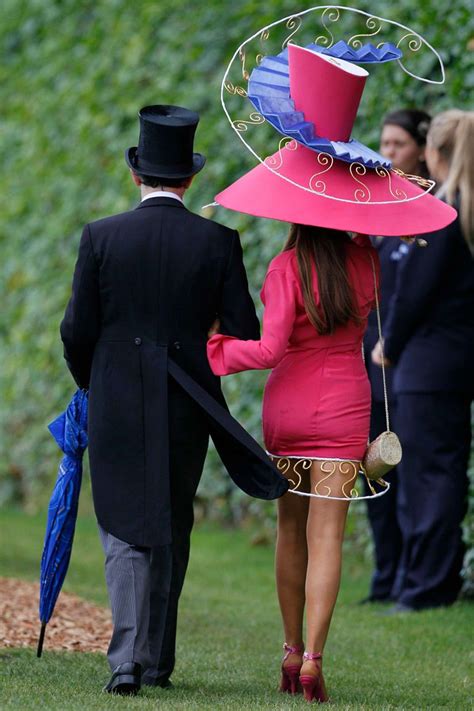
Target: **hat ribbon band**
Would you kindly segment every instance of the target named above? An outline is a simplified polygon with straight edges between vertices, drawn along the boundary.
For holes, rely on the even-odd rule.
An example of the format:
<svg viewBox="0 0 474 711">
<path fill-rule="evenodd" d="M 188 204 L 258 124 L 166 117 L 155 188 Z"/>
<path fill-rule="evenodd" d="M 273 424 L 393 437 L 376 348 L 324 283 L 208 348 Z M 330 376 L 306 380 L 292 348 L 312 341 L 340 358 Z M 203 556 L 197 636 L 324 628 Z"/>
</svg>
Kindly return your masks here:
<svg viewBox="0 0 474 711">
<path fill-rule="evenodd" d="M 155 172 L 163 171 L 164 175 L 168 174 L 171 172 L 179 173 L 193 170 L 193 162 L 179 163 L 164 165 L 157 164 L 140 158 L 136 152 L 133 162 L 136 169 L 145 172 L 148 170 Z"/>
</svg>

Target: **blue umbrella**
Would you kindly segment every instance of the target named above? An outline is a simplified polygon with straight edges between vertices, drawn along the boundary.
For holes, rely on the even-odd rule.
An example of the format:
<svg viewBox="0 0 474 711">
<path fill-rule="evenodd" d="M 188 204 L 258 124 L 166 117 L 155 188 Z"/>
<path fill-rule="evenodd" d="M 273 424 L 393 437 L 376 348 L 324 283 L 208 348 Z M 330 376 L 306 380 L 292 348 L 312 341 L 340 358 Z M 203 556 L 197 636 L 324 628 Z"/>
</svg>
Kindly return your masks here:
<svg viewBox="0 0 474 711">
<path fill-rule="evenodd" d="M 41 629 L 37 652 L 37 657 L 41 656 L 46 626 L 51 617 L 68 568 L 73 541 L 82 475 L 82 458 L 88 442 L 87 433 L 88 391 L 77 390 L 66 411 L 50 424 L 48 428 L 64 455 L 61 461 L 55 486 L 49 503 L 48 518 L 41 564 L 39 617 L 41 622 Z"/>
</svg>

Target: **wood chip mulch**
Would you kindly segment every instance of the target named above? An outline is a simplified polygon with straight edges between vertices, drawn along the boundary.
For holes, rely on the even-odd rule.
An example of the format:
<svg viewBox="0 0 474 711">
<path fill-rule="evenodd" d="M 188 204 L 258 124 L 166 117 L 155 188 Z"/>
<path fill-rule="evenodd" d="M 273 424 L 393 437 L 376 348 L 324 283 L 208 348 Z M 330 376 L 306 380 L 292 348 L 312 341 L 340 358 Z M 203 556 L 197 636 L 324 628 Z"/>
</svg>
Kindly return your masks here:
<svg viewBox="0 0 474 711">
<path fill-rule="evenodd" d="M 112 632 L 111 617 L 109 610 L 95 605 L 71 594 L 61 592 L 52 617 L 46 628 L 44 651 L 61 650 L 88 652 L 106 652 Z M 8 578 L 0 578 L 0 647 L 37 647 L 40 625 L 38 614 L 39 584 Z"/>
</svg>

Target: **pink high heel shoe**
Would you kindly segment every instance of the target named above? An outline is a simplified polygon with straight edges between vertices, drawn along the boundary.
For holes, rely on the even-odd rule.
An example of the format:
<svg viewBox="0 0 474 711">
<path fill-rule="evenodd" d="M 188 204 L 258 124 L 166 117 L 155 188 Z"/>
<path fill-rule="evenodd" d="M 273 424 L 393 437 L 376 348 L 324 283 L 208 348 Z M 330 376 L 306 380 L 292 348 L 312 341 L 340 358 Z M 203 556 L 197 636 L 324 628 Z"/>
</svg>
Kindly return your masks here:
<svg viewBox="0 0 474 711">
<path fill-rule="evenodd" d="M 303 663 L 307 661 L 313 661 L 316 669 L 316 674 L 304 674 L 299 676 L 299 680 L 302 687 L 305 700 L 310 702 L 315 701 L 322 703 L 327 702 L 329 699 L 326 689 L 322 669 L 322 653 L 311 654 L 313 653 L 304 652 L 303 659 Z"/>
<path fill-rule="evenodd" d="M 285 642 L 282 648 L 286 651 L 282 661 L 281 670 L 281 674 L 280 691 L 292 694 L 296 694 L 302 690 L 299 683 L 299 676 L 302 663 L 296 664 L 285 665 L 285 662 L 291 654 L 303 654 L 303 647 L 289 645 Z"/>
</svg>

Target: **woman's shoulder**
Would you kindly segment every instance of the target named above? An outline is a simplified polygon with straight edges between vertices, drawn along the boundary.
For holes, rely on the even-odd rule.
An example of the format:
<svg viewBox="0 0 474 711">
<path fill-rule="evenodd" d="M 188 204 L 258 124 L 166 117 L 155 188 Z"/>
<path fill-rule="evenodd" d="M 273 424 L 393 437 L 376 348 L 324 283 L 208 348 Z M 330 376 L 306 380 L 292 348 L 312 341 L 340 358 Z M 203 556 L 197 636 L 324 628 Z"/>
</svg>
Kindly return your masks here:
<svg viewBox="0 0 474 711">
<path fill-rule="evenodd" d="M 271 261 L 268 267 L 261 293 L 262 299 L 265 304 L 264 295 L 265 290 L 271 289 L 278 284 L 278 289 L 282 288 L 286 289 L 289 288 L 297 297 L 300 292 L 298 277 L 298 269 L 295 251 L 293 248 L 282 252 L 275 256 Z"/>
<path fill-rule="evenodd" d="M 290 275 L 294 275 L 294 271 L 296 263 L 296 255 L 295 250 L 293 247 L 292 249 L 286 250 L 280 253 L 273 258 L 269 264 L 267 271 L 267 275 L 268 274 L 274 271 L 280 271 L 288 273 Z"/>
</svg>

